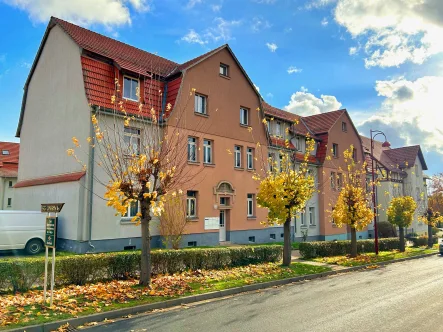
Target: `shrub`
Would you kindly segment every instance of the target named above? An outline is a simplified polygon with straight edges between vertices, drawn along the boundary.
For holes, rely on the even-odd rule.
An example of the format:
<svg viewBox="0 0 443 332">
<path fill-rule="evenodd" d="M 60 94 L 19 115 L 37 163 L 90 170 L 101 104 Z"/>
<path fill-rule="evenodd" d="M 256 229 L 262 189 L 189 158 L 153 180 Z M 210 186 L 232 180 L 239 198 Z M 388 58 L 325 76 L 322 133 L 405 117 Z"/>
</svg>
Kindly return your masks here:
<svg viewBox="0 0 443 332">
<path fill-rule="evenodd" d="M 377 223 L 378 233 L 380 238 L 385 238 L 396 237 L 397 235 L 396 229 L 391 223 L 387 222 L 379 222 Z"/>
<path fill-rule="evenodd" d="M 428 237 L 426 236 L 423 236 L 419 237 L 415 237 L 408 239 L 413 242 L 413 246 L 415 247 L 426 246 L 428 245 Z M 437 244 L 438 242 L 438 237 L 434 236 L 433 239 L 433 244 Z"/>
<path fill-rule="evenodd" d="M 441 231 L 436 227 L 432 227 L 432 235 L 435 236 Z"/>
<path fill-rule="evenodd" d="M 158 250 L 151 253 L 153 274 L 170 274 L 186 270 L 215 269 L 268 262 L 276 262 L 282 259 L 282 247 L 275 245 L 265 245 L 263 246 L 256 246 L 221 248 L 170 250 Z M 66 256 L 57 257 L 55 268 L 55 284 L 73 284 L 82 285 L 86 283 L 112 279 L 125 279 L 136 276 L 140 270 L 141 251 L 133 251 L 129 252 L 123 252 Z M 0 289 L 11 289 L 15 291 L 26 291 L 34 285 L 41 284 L 44 274 L 44 257 L 29 258 L 25 257 L 6 260 L 0 260 Z M 50 276 L 51 262 L 47 268 Z"/>
<path fill-rule="evenodd" d="M 329 241 L 307 242 L 300 243 L 300 254 L 302 258 L 306 259 L 318 257 L 323 257 L 345 255 L 350 254 L 351 250 L 351 240 L 345 240 L 343 241 Z M 379 240 L 379 251 L 385 251 L 399 248 L 399 238 L 384 238 Z M 367 240 L 357 240 L 357 253 L 374 252 L 375 248 L 373 239 Z"/>
</svg>

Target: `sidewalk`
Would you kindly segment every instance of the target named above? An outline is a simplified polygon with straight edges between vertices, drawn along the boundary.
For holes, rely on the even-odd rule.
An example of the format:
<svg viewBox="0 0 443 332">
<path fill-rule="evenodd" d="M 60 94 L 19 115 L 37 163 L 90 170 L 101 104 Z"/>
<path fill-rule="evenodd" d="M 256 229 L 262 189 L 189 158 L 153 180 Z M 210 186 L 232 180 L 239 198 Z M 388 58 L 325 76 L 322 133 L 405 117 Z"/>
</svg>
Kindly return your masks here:
<svg viewBox="0 0 443 332">
<path fill-rule="evenodd" d="M 304 260 L 300 258 L 300 255 L 299 250 L 292 250 L 291 255 L 291 262 L 294 263 L 301 263 L 316 266 L 322 266 L 331 268 L 331 270 L 336 271 L 340 270 L 347 269 L 347 267 L 338 265 L 336 264 L 330 264 L 312 261 Z"/>
</svg>

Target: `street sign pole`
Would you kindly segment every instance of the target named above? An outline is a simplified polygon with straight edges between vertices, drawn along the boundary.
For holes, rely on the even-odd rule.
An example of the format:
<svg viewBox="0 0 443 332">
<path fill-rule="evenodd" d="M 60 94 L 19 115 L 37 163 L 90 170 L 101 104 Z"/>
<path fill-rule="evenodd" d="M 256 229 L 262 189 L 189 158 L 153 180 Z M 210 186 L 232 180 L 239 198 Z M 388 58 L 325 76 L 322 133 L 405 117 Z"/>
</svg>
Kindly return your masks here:
<svg viewBox="0 0 443 332">
<path fill-rule="evenodd" d="M 46 301 L 47 285 L 47 278 L 48 260 L 48 252 L 49 250 L 47 246 L 45 246 L 45 266 L 44 283 L 44 302 L 46 305 Z"/>
<path fill-rule="evenodd" d="M 55 272 L 55 253 L 56 249 L 55 244 L 55 237 L 54 239 L 54 245 L 52 249 L 52 266 L 51 285 L 51 294 L 50 303 L 50 307 L 52 307 L 53 303 L 53 295 Z M 55 221 L 57 222 L 58 215 L 59 214 L 55 213 Z M 55 236 L 55 231 L 54 233 L 54 238 Z"/>
</svg>

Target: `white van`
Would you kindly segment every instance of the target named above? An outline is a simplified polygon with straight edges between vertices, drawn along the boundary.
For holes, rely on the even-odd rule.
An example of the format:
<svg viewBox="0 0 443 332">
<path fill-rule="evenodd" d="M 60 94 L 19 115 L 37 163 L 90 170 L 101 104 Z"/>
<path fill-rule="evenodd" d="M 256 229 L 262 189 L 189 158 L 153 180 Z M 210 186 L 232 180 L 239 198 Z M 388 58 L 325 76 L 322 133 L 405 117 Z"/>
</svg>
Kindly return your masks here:
<svg viewBox="0 0 443 332">
<path fill-rule="evenodd" d="M 43 250 L 44 246 L 45 226 L 46 214 L 39 211 L 24 211 L 4 210 L 0 210 L 0 250 L 7 250 L 24 249 L 29 254 L 36 254 Z"/>
</svg>

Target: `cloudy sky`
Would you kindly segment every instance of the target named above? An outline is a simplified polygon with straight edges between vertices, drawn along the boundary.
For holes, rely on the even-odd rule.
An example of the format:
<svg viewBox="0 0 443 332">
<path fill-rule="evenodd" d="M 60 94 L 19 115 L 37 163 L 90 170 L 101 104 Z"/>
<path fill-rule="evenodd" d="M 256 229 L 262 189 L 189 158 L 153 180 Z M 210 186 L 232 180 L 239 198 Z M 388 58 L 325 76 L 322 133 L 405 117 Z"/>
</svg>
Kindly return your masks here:
<svg viewBox="0 0 443 332">
<path fill-rule="evenodd" d="M 14 137 L 22 98 L 22 89 L 50 16 L 56 16 L 178 62 L 183 62 L 224 43 L 228 42 L 264 98 L 273 105 L 301 115 L 315 114 L 345 108 L 349 111 L 359 131 L 368 136 L 370 128 L 384 131 L 394 147 L 417 144 L 421 145 L 431 173 L 443 172 L 443 109 L 440 99 L 443 95 L 443 1 L 439 0 L 185 0 L 78 0 L 74 1 L 54 0 L 0 0 L 0 28 L 3 33 L 0 48 L 0 140 L 17 141 Z"/>
</svg>

